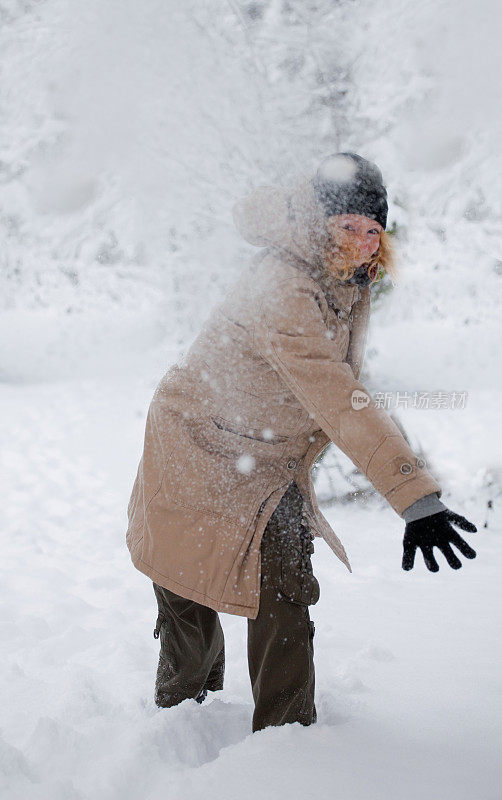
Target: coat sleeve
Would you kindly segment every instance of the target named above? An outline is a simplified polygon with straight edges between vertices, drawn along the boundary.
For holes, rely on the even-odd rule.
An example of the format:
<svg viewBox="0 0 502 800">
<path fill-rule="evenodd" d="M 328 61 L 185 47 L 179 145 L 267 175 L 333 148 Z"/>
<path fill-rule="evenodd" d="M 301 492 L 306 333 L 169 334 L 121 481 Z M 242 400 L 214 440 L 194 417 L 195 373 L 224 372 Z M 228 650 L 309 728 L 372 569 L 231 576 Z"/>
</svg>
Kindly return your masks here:
<svg viewBox="0 0 502 800">
<path fill-rule="evenodd" d="M 287 282 L 275 286 L 273 291 L 262 297 L 257 314 L 254 335 L 255 348 L 274 369 L 325 433 L 352 461 L 386 499 L 399 515 L 415 501 L 434 492 L 440 497 L 442 489 L 425 467 L 424 462 L 414 454 L 396 425 L 384 410 L 377 407 L 369 392 L 356 378 L 350 365 L 343 360 L 338 343 L 341 339 L 329 330 L 316 284 L 312 281 L 297 285 Z"/>
</svg>

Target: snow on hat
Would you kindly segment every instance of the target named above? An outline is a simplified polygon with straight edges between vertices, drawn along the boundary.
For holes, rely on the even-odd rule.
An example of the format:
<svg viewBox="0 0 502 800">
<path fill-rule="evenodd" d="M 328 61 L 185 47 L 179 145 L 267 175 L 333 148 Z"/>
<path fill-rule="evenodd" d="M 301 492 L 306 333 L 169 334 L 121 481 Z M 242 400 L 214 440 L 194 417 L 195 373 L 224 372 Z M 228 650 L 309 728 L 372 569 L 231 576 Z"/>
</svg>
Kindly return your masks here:
<svg viewBox="0 0 502 800">
<path fill-rule="evenodd" d="M 346 152 L 331 155 L 322 161 L 313 180 L 314 194 L 326 217 L 341 214 L 356 214 L 374 219 L 386 228 L 388 208 L 386 190 L 380 170 L 375 164 L 354 153 Z"/>
</svg>

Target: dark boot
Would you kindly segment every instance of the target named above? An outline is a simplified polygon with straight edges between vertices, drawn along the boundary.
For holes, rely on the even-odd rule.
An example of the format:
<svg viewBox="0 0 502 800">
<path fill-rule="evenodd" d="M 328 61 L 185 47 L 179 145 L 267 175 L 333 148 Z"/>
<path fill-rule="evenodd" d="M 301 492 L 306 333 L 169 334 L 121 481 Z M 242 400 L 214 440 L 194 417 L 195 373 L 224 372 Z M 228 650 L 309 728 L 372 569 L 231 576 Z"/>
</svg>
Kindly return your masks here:
<svg viewBox="0 0 502 800">
<path fill-rule="evenodd" d="M 225 661 L 224 640 L 223 633 L 217 613 L 207 607 L 185 599 L 154 583 L 154 589 L 158 605 L 158 618 L 153 637 L 160 638 L 161 646 L 155 688 L 155 702 L 160 707 L 171 707 L 190 697 L 201 703 L 208 691 L 217 691 L 223 688 Z"/>
<path fill-rule="evenodd" d="M 294 482 L 289 488 L 269 521 L 264 533 L 261 548 L 261 586 L 259 614 L 255 620 L 248 619 L 248 662 L 255 706 L 253 721 L 253 732 L 266 727 L 296 722 L 306 725 L 316 722 L 317 716 L 314 700 L 315 678 L 313 655 L 314 624 L 310 620 L 308 606 L 319 600 L 319 585 L 313 574 L 310 556 L 313 551 L 312 537 L 302 518 L 302 497 Z"/>
</svg>

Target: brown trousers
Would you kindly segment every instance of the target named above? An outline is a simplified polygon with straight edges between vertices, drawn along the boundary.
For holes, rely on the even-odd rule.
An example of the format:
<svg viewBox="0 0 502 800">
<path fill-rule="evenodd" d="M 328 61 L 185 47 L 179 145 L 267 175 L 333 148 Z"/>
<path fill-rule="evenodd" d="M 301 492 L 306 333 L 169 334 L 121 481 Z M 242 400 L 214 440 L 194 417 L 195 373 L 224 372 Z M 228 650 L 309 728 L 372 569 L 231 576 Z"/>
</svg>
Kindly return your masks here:
<svg viewBox="0 0 502 800">
<path fill-rule="evenodd" d="M 310 556 L 313 551 L 312 535 L 302 517 L 302 498 L 296 484 L 292 482 L 267 524 L 261 544 L 261 581 L 259 614 L 256 619 L 248 619 L 248 664 L 255 706 L 252 728 L 253 732 L 266 727 L 296 722 L 309 726 L 317 720 L 314 698 L 315 678 L 313 656 L 314 625 L 310 619 L 308 607 L 319 599 L 319 585 L 313 574 Z M 161 643 L 155 690 L 155 702 L 160 707 L 171 707 L 188 698 L 195 698 L 202 690 L 216 691 L 223 688 L 225 662 L 224 637 L 218 615 L 214 610 L 183 598 L 154 583 L 154 589 L 158 605 L 158 617 L 154 635 Z"/>
</svg>

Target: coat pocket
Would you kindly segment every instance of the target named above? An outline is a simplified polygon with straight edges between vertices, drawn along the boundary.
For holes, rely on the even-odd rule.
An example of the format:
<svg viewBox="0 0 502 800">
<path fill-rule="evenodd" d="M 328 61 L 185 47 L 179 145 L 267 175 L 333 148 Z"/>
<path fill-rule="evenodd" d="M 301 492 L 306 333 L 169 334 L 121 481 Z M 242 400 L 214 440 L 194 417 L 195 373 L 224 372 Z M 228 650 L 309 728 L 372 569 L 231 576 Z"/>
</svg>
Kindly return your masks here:
<svg viewBox="0 0 502 800">
<path fill-rule="evenodd" d="M 261 544 L 262 564 L 262 585 L 270 587 L 286 601 L 304 606 L 313 605 L 318 601 L 320 593 L 319 584 L 313 573 L 310 555 L 314 549 L 310 529 L 303 516 L 303 497 L 294 481 L 286 491 L 268 522 L 264 532 Z"/>
<path fill-rule="evenodd" d="M 153 636 L 157 641 L 160 637 L 161 646 L 159 658 L 159 662 L 163 665 L 164 670 L 172 672 L 176 670 L 177 666 L 172 647 L 171 646 L 171 634 L 169 628 L 169 620 L 161 613 L 159 613 L 157 619 L 155 628 L 153 632 Z"/>
<path fill-rule="evenodd" d="M 287 600 L 291 602 L 307 606 L 316 604 L 320 596 L 320 589 L 319 582 L 313 574 L 312 566 L 309 554 L 303 551 L 292 556 L 292 547 L 288 544 L 283 550 L 281 561 L 281 582 L 280 591 Z"/>
<path fill-rule="evenodd" d="M 275 516 L 276 523 L 276 540 L 279 544 L 280 562 L 280 590 L 283 596 L 291 602 L 303 605 L 313 605 L 318 601 L 320 594 L 319 584 L 313 573 L 311 558 L 314 547 L 309 527 L 305 521 L 302 513 L 303 501 L 297 486 L 293 483 L 284 496 Z"/>
<path fill-rule="evenodd" d="M 282 452 L 290 440 L 289 436 L 275 431 L 262 421 L 236 422 L 221 416 L 212 416 L 199 420 L 192 428 L 192 440 L 200 448 L 206 451 L 226 458 L 237 459 L 242 456 L 250 456 L 257 460 L 273 461 L 281 456 Z"/>
<path fill-rule="evenodd" d="M 262 422 L 252 423 L 248 426 L 238 425 L 222 417 L 212 417 L 211 421 L 218 430 L 222 432 L 222 441 L 225 447 L 237 452 L 244 448 L 250 447 L 255 450 L 265 451 L 265 453 L 274 452 L 277 445 L 285 445 L 289 440 L 289 436 L 276 434 L 272 429 Z M 225 434 L 231 434 L 226 437 Z"/>
</svg>

